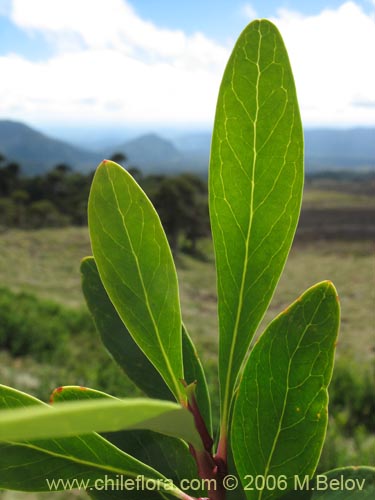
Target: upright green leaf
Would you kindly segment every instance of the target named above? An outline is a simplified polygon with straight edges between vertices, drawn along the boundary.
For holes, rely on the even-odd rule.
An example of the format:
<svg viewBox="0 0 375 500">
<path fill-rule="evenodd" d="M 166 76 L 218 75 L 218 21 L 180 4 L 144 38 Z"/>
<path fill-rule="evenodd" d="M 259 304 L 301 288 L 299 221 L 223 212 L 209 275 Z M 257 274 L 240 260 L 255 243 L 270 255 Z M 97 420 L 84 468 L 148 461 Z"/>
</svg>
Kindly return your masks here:
<svg viewBox="0 0 375 500">
<path fill-rule="evenodd" d="M 90 235 L 93 252 L 103 284 L 119 315 L 136 342 L 157 369 L 178 401 L 185 402 L 185 395 L 180 381 L 183 377 L 181 329 L 181 315 L 176 271 L 169 246 L 158 216 L 150 201 L 131 176 L 121 166 L 109 161 L 104 161 L 97 169 L 91 188 L 88 210 Z"/>
<path fill-rule="evenodd" d="M 102 481 L 106 478 L 115 480 L 120 476 L 135 479 L 139 474 L 153 481 L 163 480 L 167 479 L 155 470 L 118 449 L 102 437 L 94 433 L 86 433 L 85 435 L 54 439 L 34 440 L 17 443 L 13 442 L 0 442 L 0 489 L 8 489 L 24 491 L 54 491 L 68 489 L 66 481 L 71 481 L 71 488 L 95 488 L 96 481 Z M 0 386 L 0 415 L 7 414 L 12 408 L 15 413 L 23 409 L 31 411 L 40 408 L 54 413 L 49 407 L 40 401 L 26 394 L 11 388 Z M 163 493 L 149 492 L 147 497 L 153 500 L 159 500 L 166 497 Z M 131 496 L 132 500 L 144 498 L 144 492 L 140 491 Z"/>
<path fill-rule="evenodd" d="M 327 388 L 332 375 L 334 353 L 339 323 L 339 307 L 336 291 L 330 282 L 323 282 L 312 287 L 270 324 L 255 345 L 247 362 L 239 387 L 238 395 L 234 407 L 231 438 L 234 458 L 240 477 L 261 475 L 265 481 L 265 491 L 246 490 L 247 499 L 275 499 L 285 495 L 285 485 L 280 489 L 275 488 L 271 476 L 288 478 L 288 488 L 293 489 L 294 476 L 312 476 L 319 459 L 326 432 L 328 413 L 328 397 Z"/>
<path fill-rule="evenodd" d="M 198 449 L 201 449 L 201 440 L 195 428 L 193 418 L 189 411 L 174 403 L 140 398 L 138 399 L 96 399 L 91 401 L 62 403 L 56 407 L 52 408 L 46 405 L 10 410 L 0 411 L 0 441 L 22 441 L 26 440 L 64 437 L 96 432 L 108 432 L 129 429 L 146 429 L 186 440 Z"/>
<path fill-rule="evenodd" d="M 295 231 L 300 209 L 303 180 L 303 135 L 293 76 L 284 43 L 276 27 L 267 20 L 259 20 L 251 23 L 242 33 L 230 58 L 223 77 L 218 99 L 211 150 L 209 187 L 210 193 L 210 215 L 216 256 L 220 337 L 219 367 L 223 432 L 227 425 L 232 394 L 240 368 L 252 338 L 269 304 L 289 251 Z"/>
<path fill-rule="evenodd" d="M 170 400 L 174 398 L 161 376 L 133 339 L 111 302 L 103 286 L 93 257 L 87 257 L 81 262 L 82 286 L 83 292 L 88 306 L 104 344 L 115 360 L 135 384 L 151 397 Z M 184 326 L 182 326 L 182 343 L 184 367 L 184 379 L 189 384 L 197 380 L 197 396 L 198 404 L 209 428 L 211 428 L 211 415 L 209 395 L 204 371 L 195 348 Z"/>
</svg>

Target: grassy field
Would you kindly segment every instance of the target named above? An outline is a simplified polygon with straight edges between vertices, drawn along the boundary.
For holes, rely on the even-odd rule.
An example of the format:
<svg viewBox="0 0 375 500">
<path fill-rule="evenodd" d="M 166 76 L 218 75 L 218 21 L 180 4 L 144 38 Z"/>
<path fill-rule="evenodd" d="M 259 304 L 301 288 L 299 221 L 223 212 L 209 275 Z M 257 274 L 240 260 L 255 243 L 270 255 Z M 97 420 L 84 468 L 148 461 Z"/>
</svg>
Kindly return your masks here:
<svg viewBox="0 0 375 500">
<path fill-rule="evenodd" d="M 340 237 L 333 239 L 323 239 L 321 229 L 325 222 L 316 218 L 310 218 L 309 237 L 303 237 L 304 227 L 300 228 L 284 271 L 268 312 L 259 330 L 307 288 L 317 282 L 328 279 L 334 283 L 338 291 L 342 308 L 341 329 L 336 357 L 338 370 L 349 368 L 359 381 L 360 393 L 363 379 L 373 381 L 375 366 L 374 264 L 373 241 L 367 237 L 373 230 L 370 216 L 365 230 L 351 241 L 344 225 L 339 228 Z M 63 228 L 32 231 L 8 230 L 0 234 L 0 286 L 15 292 L 28 292 L 43 300 L 48 299 L 64 306 L 80 313 L 85 307 L 80 287 L 79 265 L 81 258 L 91 253 L 87 228 Z M 217 342 L 216 291 L 213 251 L 211 240 L 202 240 L 199 247 L 207 259 L 201 261 L 182 254 L 177 258 L 177 265 L 184 320 L 208 369 L 210 384 L 214 392 L 214 406 L 217 410 L 217 379 L 216 374 Z M 64 383 L 82 383 L 91 378 L 91 372 L 73 370 L 73 365 L 98 364 L 106 367 L 111 362 L 102 349 L 96 353 L 97 338 L 88 331 L 80 340 L 82 346 L 73 353 L 65 368 L 36 360 L 33 356 L 15 357 L 4 351 L 0 351 L 0 382 L 40 395 L 43 390 L 46 399 L 51 389 Z M 328 431 L 329 441 L 321 462 L 326 466 L 361 462 L 374 463 L 375 436 L 370 436 L 364 428 L 357 426 L 349 432 L 347 409 L 343 408 L 332 420 Z M 348 190 L 337 191 L 319 186 L 308 186 L 304 210 L 313 210 L 317 206 L 328 213 L 339 209 L 362 210 L 373 215 L 375 204 L 366 194 Z M 122 377 L 115 371 L 108 370 L 108 375 L 117 391 L 121 394 Z M 6 493 L 5 500 L 22 499 L 22 495 Z M 91 383 L 100 385 L 104 382 L 94 374 Z M 124 381 L 124 396 L 130 386 Z M 346 432 L 345 443 L 341 438 Z"/>
<path fill-rule="evenodd" d="M 338 291 L 342 308 L 342 317 L 340 341 L 337 355 L 349 354 L 353 362 L 362 365 L 374 357 L 374 342 L 369 341 L 374 333 L 374 291 L 373 287 L 374 261 L 371 241 L 342 242 L 332 241 L 317 241 L 308 243 L 296 243 L 293 247 L 283 274 L 266 317 L 268 321 L 299 296 L 306 288 L 319 281 L 328 279 L 334 282 Z M 82 257 L 91 254 L 87 230 L 83 228 L 45 229 L 31 232 L 16 230 L 3 233 L 0 240 L 0 285 L 15 291 L 26 291 L 76 308 L 84 305 L 80 284 L 79 264 Z M 202 244 L 208 261 L 200 261 L 184 255 L 178 257 L 178 271 L 184 319 L 193 337 L 209 356 L 215 356 L 217 336 L 215 272 L 211 244 L 205 240 Z"/>
</svg>

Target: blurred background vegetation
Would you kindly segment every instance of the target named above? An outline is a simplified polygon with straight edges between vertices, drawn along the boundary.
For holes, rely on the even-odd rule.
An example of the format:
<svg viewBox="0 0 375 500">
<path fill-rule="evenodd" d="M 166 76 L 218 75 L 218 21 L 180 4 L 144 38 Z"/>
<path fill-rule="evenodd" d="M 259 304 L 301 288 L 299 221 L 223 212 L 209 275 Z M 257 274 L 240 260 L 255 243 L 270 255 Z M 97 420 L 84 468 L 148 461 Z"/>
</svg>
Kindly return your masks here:
<svg viewBox="0 0 375 500">
<path fill-rule="evenodd" d="M 56 386 L 71 384 L 89 386 L 120 396 L 141 394 L 114 363 L 101 344 L 85 305 L 80 288 L 79 264 L 82 257 L 91 254 L 87 226 L 86 206 L 93 173 L 84 175 L 61 163 L 45 174 L 32 177 L 22 176 L 20 166 L 0 156 L 0 382 L 31 393 L 45 401 Z M 306 179 L 304 200 L 300 222 L 291 254 L 269 310 L 259 330 L 261 332 L 267 322 L 316 281 L 332 279 L 338 290 L 342 307 L 342 320 L 334 374 L 330 389 L 330 416 L 327 439 L 319 466 L 320 472 L 340 465 L 375 464 L 375 388 L 374 263 L 373 254 L 375 201 L 372 196 L 375 185 L 374 174 L 319 173 Z M 128 171 L 140 184 L 156 206 L 168 236 L 177 263 L 184 320 L 197 345 L 207 371 L 216 419 L 218 415 L 216 287 L 213 250 L 210 235 L 207 200 L 207 179 L 191 173 L 172 175 L 143 175 L 140 169 L 128 167 Z M 126 165 L 126 156 L 116 153 L 111 159 Z M 17 494 L 4 493 L 5 498 L 17 498 Z"/>
</svg>

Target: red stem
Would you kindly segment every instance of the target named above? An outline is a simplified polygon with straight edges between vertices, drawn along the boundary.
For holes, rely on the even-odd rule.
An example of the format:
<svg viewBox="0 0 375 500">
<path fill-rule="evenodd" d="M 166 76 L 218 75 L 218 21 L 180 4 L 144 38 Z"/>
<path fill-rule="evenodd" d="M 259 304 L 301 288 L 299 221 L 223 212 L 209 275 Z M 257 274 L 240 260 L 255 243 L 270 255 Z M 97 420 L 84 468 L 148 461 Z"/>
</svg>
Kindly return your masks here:
<svg viewBox="0 0 375 500">
<path fill-rule="evenodd" d="M 227 473 L 226 454 L 226 449 L 223 456 L 218 449 L 218 454 L 214 456 L 212 450 L 213 444 L 213 440 L 209 432 L 199 409 L 195 394 L 196 383 L 187 386 L 185 382 L 185 387 L 188 397 L 188 409 L 193 415 L 196 428 L 201 438 L 204 450 L 200 451 L 195 450 L 193 446 L 189 446 L 191 453 L 197 464 L 198 474 L 201 479 L 211 480 L 214 487 L 208 489 L 209 500 L 225 500 L 225 489 L 223 486 L 223 479 Z M 200 500 L 207 500 L 205 499 L 197 499 Z"/>
</svg>

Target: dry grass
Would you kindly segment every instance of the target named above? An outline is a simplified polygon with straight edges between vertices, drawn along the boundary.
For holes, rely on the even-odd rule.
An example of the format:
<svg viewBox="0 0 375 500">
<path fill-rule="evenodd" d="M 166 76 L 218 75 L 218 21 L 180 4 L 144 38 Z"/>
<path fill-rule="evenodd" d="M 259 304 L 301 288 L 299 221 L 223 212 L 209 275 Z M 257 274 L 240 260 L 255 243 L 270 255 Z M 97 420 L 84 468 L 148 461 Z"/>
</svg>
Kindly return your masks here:
<svg viewBox="0 0 375 500">
<path fill-rule="evenodd" d="M 307 185 L 304 191 L 303 206 L 305 208 L 314 208 L 318 207 L 322 209 L 339 208 L 347 207 L 354 208 L 375 208 L 375 201 L 373 197 L 365 194 L 358 194 L 347 192 L 341 192 L 337 191 L 337 186 L 323 190 L 323 189 Z"/>
<path fill-rule="evenodd" d="M 374 311 L 374 261 L 371 242 L 322 242 L 294 245 L 271 304 L 260 329 L 264 328 L 269 321 L 309 287 L 316 283 L 327 279 L 333 281 L 338 291 L 342 309 L 340 340 L 337 351 L 338 356 L 348 355 L 352 361 L 360 366 L 374 359 L 375 350 Z M 186 257 L 183 268 L 179 270 L 182 299 L 186 322 L 197 342 L 203 346 L 216 346 L 217 330 L 215 288 L 215 272 L 213 263 L 198 263 Z"/>
<path fill-rule="evenodd" d="M 63 229 L 44 229 L 32 231 L 18 230 L 11 230 L 3 232 L 0 236 L 0 285 L 8 287 L 14 291 L 25 291 L 34 293 L 41 297 L 46 298 L 72 306 L 80 306 L 84 302 L 80 288 L 80 278 L 79 269 L 80 261 L 85 255 L 91 255 L 88 231 L 82 228 L 65 228 Z"/>
<path fill-rule="evenodd" d="M 374 302 L 374 262 L 371 242 L 366 241 L 350 242 L 328 242 L 322 241 L 294 245 L 284 272 L 263 325 L 294 300 L 308 287 L 321 280 L 330 279 L 336 284 L 342 307 L 342 320 L 338 356 L 350 360 L 350 364 L 361 370 L 375 361 Z M 70 306 L 83 307 L 83 299 L 80 287 L 79 264 L 82 257 L 91 253 L 87 229 L 68 228 L 59 230 L 21 231 L 15 230 L 2 233 L 0 239 L 0 285 L 16 291 L 26 291 Z M 215 276 L 212 247 L 210 241 L 202 241 L 201 245 L 209 259 L 205 263 L 186 256 L 178 258 L 178 270 L 184 319 L 205 361 L 214 395 L 217 394 L 216 362 L 217 356 L 217 330 Z M 32 390 L 36 379 L 49 378 L 49 371 L 44 367 L 37 367 L 34 359 L 22 360 L 22 371 L 18 365 L 21 361 L 11 359 L 5 352 L 0 357 L 0 375 L 3 382 L 21 387 L 25 390 Z M 84 498 L 71 492 L 60 494 L 26 494 L 10 492 L 0 493 L 1 500 L 22 500 L 27 498 L 38 500 L 45 498 Z M 373 443 L 372 436 L 367 438 L 366 443 Z M 217 397 L 214 397 L 214 406 L 217 411 Z M 27 377 L 18 381 L 19 376 Z"/>
<path fill-rule="evenodd" d="M 306 288 L 319 281 L 329 279 L 336 285 L 342 305 L 342 317 L 340 341 L 338 355 L 348 354 L 353 361 L 361 365 L 374 357 L 374 261 L 371 241 L 346 242 L 321 241 L 294 245 L 266 318 L 267 322 L 302 293 Z M 71 306 L 79 307 L 84 304 L 80 286 L 79 264 L 82 257 L 91 253 L 87 228 L 66 228 L 31 231 L 12 230 L 2 233 L 0 239 L 0 284 L 16 291 L 26 291 Z M 177 260 L 184 319 L 198 345 L 211 361 L 216 360 L 217 332 L 215 273 L 212 246 L 208 240 L 200 243 L 208 259 L 207 263 L 183 255 Z"/>
<path fill-rule="evenodd" d="M 334 282 L 338 291 L 342 307 L 341 333 L 338 355 L 349 355 L 351 360 L 361 365 L 374 358 L 375 343 L 374 326 L 374 261 L 371 242 L 366 241 L 350 242 L 329 242 L 321 241 L 294 245 L 266 318 L 267 322 L 302 293 L 307 288 L 317 282 L 328 279 Z M 82 228 L 29 231 L 12 230 L 2 234 L 0 242 L 0 284 L 16 291 L 26 291 L 71 306 L 79 307 L 84 304 L 80 286 L 79 263 L 83 256 L 91 254 L 87 230 Z M 215 271 L 210 242 L 206 241 L 202 243 L 209 262 L 200 261 L 183 255 L 177 260 L 184 319 L 189 330 L 199 346 L 211 360 L 216 359 L 217 332 Z"/>
</svg>

